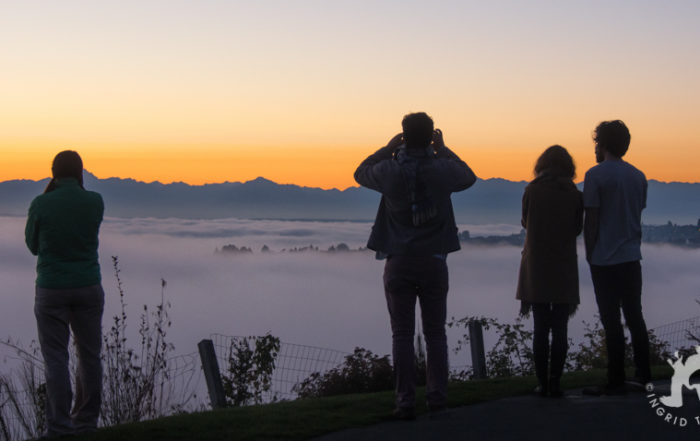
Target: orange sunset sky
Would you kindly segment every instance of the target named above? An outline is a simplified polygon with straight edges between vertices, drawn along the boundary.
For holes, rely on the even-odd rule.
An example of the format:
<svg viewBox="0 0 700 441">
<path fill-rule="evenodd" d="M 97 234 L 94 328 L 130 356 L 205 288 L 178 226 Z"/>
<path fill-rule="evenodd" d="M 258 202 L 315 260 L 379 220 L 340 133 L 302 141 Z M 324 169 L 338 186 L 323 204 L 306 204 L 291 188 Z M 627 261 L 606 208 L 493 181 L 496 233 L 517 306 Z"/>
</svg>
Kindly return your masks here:
<svg viewBox="0 0 700 441">
<path fill-rule="evenodd" d="M 464 158 L 481 178 L 531 179 L 532 164 L 543 149 L 555 143 L 567 146 L 577 162 L 579 180 L 594 161 L 591 132 L 600 120 L 624 119 L 633 138 L 627 158 L 654 180 L 700 182 L 700 1 L 601 1 L 579 2 L 523 1 L 484 2 L 458 1 L 238 1 L 10 2 L 0 5 L 0 120 L 1 180 L 46 178 L 54 153 L 67 148 L 80 151 L 87 169 L 102 179 L 114 176 L 148 181 L 202 183 L 251 180 L 260 175 L 277 182 L 340 189 L 355 185 L 351 175 L 360 161 L 399 132 L 403 114 L 426 110 L 445 133 L 446 144 Z"/>
</svg>

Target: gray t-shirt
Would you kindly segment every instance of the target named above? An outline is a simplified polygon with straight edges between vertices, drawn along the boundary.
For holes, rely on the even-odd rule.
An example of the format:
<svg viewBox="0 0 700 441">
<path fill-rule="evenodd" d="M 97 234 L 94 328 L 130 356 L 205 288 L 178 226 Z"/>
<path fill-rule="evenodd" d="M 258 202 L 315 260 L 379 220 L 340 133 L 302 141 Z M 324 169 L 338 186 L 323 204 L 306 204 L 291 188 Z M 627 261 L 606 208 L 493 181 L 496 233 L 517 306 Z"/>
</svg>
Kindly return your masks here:
<svg viewBox="0 0 700 441">
<path fill-rule="evenodd" d="M 585 176 L 583 196 L 584 208 L 599 208 L 599 234 L 591 256 L 591 263 L 595 265 L 607 266 L 627 262 L 641 260 L 641 211 L 646 207 L 647 183 L 645 175 L 639 170 L 627 162 L 620 160 L 604 161 L 588 170 Z"/>
</svg>

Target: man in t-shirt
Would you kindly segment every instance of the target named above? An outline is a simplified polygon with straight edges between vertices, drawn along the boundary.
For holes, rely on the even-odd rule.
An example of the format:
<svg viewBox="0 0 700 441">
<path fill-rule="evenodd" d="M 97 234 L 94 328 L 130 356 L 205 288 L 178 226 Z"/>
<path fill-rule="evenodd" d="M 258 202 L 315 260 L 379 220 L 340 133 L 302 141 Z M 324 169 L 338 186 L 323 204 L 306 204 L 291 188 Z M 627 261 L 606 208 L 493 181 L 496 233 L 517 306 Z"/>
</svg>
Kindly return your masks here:
<svg viewBox="0 0 700 441">
<path fill-rule="evenodd" d="M 587 171 L 584 182 L 584 202 L 585 212 L 584 235 L 587 260 L 589 264 L 601 321 L 605 332 L 608 357 L 608 384 L 596 390 L 586 389 L 586 393 L 613 395 L 626 393 L 624 363 L 625 341 L 620 312 L 621 308 L 631 335 L 636 370 L 634 382 L 645 384 L 650 380 L 648 333 L 642 312 L 641 297 L 642 286 L 641 259 L 641 211 L 646 207 L 647 181 L 642 172 L 622 159 L 629 147 L 630 135 L 627 127 L 621 120 L 601 122 L 596 128 L 594 137 L 597 165 Z"/>
</svg>

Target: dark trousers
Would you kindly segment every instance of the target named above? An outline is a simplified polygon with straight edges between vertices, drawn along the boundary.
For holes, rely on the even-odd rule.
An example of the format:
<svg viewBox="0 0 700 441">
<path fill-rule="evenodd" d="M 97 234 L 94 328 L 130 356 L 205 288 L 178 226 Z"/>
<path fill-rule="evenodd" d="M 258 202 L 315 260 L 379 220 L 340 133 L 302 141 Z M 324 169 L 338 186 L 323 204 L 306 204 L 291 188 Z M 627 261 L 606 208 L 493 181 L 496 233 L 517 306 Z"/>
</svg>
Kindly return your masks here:
<svg viewBox="0 0 700 441">
<path fill-rule="evenodd" d="M 415 318 L 415 303 L 419 300 L 426 347 L 426 361 L 427 373 L 426 400 L 430 407 L 446 406 L 448 367 L 447 342 L 445 330 L 446 312 L 446 302 L 448 287 L 448 274 L 445 260 L 430 256 L 426 257 L 392 256 L 386 262 L 384 274 L 384 285 L 392 332 L 392 347 L 396 386 L 396 402 L 398 407 L 414 407 L 416 372 L 414 348 Z"/>
<path fill-rule="evenodd" d="M 558 381 L 562 374 L 568 348 L 567 330 L 570 305 L 566 304 L 534 303 L 532 307 L 534 322 L 533 351 L 535 364 L 536 375 L 541 385 L 546 388 L 548 384 L 548 377 Z M 550 331 L 552 336 L 551 347 L 551 363 L 549 363 L 550 355 L 550 343 L 549 339 Z"/>
<path fill-rule="evenodd" d="M 45 363 L 47 395 L 46 415 L 47 421 L 47 436 L 56 436 L 96 430 L 101 404 L 102 367 L 100 355 L 101 349 L 101 323 L 104 301 L 104 292 L 100 284 L 91 286 L 72 289 L 49 289 L 36 287 L 34 312 L 36 317 L 40 347 Z M 74 337 L 78 361 L 74 398 L 71 388 L 68 344 L 71 329 Z M 70 405 L 75 397 L 72 411 Z"/>
<path fill-rule="evenodd" d="M 620 311 L 622 309 L 626 324 L 630 331 L 636 371 L 635 376 L 647 382 L 650 377 L 649 340 L 646 326 L 642 313 L 641 297 L 642 285 L 641 265 L 639 261 L 634 261 L 608 266 L 591 265 L 591 274 L 602 324 L 605 331 L 608 356 L 608 381 L 611 386 L 615 386 L 623 384 L 625 380 L 624 361 L 625 351 L 625 340 Z"/>
</svg>

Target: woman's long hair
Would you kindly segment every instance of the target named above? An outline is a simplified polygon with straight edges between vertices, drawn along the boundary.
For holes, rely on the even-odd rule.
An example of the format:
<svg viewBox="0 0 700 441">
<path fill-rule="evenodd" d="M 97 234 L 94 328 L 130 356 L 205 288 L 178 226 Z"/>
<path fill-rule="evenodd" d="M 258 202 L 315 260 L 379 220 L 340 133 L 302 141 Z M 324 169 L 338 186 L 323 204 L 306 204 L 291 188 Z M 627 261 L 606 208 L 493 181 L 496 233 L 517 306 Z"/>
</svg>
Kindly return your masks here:
<svg viewBox="0 0 700 441">
<path fill-rule="evenodd" d="M 84 189 L 83 182 L 83 165 L 81 157 L 77 152 L 70 150 L 66 150 L 57 154 L 54 159 L 52 165 L 52 178 L 45 190 L 44 193 L 50 192 L 56 189 L 56 180 L 63 178 L 76 178 L 80 187 Z"/>
<path fill-rule="evenodd" d="M 576 174 L 575 165 L 573 159 L 566 149 L 559 145 L 553 145 L 545 150 L 540 156 L 537 161 L 534 168 L 534 173 L 536 178 L 542 175 L 549 175 L 555 177 L 561 177 L 573 180 Z"/>
</svg>

